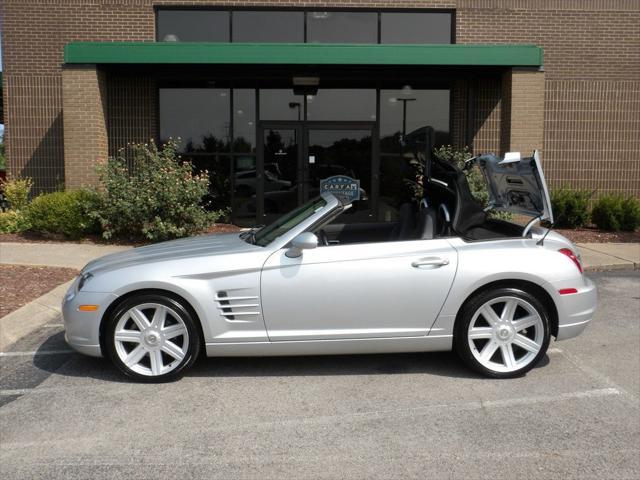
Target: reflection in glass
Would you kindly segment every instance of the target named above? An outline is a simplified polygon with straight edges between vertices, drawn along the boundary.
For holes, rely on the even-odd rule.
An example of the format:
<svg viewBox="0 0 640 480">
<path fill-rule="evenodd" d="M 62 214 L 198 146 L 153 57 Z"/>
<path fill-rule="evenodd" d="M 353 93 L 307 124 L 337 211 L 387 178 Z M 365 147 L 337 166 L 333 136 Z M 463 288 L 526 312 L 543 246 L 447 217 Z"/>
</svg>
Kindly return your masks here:
<svg viewBox="0 0 640 480">
<path fill-rule="evenodd" d="M 311 121 L 375 121 L 376 117 L 376 92 L 372 89 L 319 89 L 316 95 L 307 95 L 307 119 Z"/>
<path fill-rule="evenodd" d="M 304 42 L 304 12 L 282 11 L 234 11 L 232 16 L 233 28 L 233 42 L 281 42 L 300 43 Z"/>
<path fill-rule="evenodd" d="M 300 120 L 304 118 L 304 97 L 301 95 L 294 95 L 293 90 L 289 89 L 260 89 L 260 120 Z"/>
<path fill-rule="evenodd" d="M 381 43 L 392 44 L 446 44 L 451 43 L 451 33 L 452 17 L 450 13 L 441 13 L 437 12 L 423 13 L 406 13 L 384 12 L 381 15 Z"/>
<path fill-rule="evenodd" d="M 157 13 L 157 41 L 209 42 L 230 42 L 229 25 L 229 12 L 225 11 L 183 10 L 159 10 Z"/>
<path fill-rule="evenodd" d="M 294 209 L 302 199 L 298 174 L 299 144 L 298 133 L 297 129 L 269 129 L 264 131 L 264 201 L 265 223 L 269 223 L 279 216 Z"/>
<path fill-rule="evenodd" d="M 236 155 L 234 158 L 234 189 L 232 211 L 232 219 L 235 224 L 244 227 L 255 226 L 256 222 L 256 157 L 253 155 Z"/>
<path fill-rule="evenodd" d="M 256 111 L 255 94 L 255 89 L 233 89 L 233 113 L 234 125 L 233 123 L 234 137 L 233 148 L 234 152 L 255 152 L 255 138 L 256 126 L 255 115 Z"/>
<path fill-rule="evenodd" d="M 401 152 L 401 139 L 403 135 L 413 138 L 422 134 L 429 129 L 433 129 L 435 137 L 434 141 L 436 145 L 447 143 L 449 136 L 449 89 L 433 90 L 414 90 L 409 87 L 397 90 L 380 90 L 380 136 L 381 152 Z"/>
<path fill-rule="evenodd" d="M 308 132 L 309 158 L 313 158 L 313 163 L 309 162 L 309 179 L 307 196 L 312 197 L 319 194 L 321 180 L 337 175 L 343 175 L 360 180 L 360 192 L 361 200 L 355 204 L 349 215 L 341 220 L 347 222 L 366 221 L 370 210 L 368 198 L 371 193 L 371 177 L 372 143 L 371 130 L 345 130 L 313 129 Z"/>
<path fill-rule="evenodd" d="M 378 28 L 377 13 L 373 12 L 344 12 L 328 11 L 326 12 L 308 12 L 307 17 L 307 42 L 312 43 L 377 43 L 378 38 Z"/>
<path fill-rule="evenodd" d="M 163 88 L 159 91 L 160 109 L 160 137 L 163 141 L 170 137 L 181 139 L 181 149 L 185 152 L 213 152 L 228 151 L 230 146 L 230 89 Z"/>
<path fill-rule="evenodd" d="M 225 155 L 196 154 L 186 154 L 182 156 L 183 159 L 191 161 L 194 167 L 196 174 L 207 170 L 209 179 L 209 192 L 202 200 L 203 206 L 208 210 L 218 210 L 228 208 L 231 203 L 231 176 L 230 172 L 231 158 Z"/>
<path fill-rule="evenodd" d="M 425 157 L 430 154 L 434 147 L 450 143 L 449 128 L 449 90 L 415 90 L 408 87 L 396 90 L 380 90 L 380 181 L 378 211 L 380 221 L 392 221 L 396 219 L 398 209 L 402 204 L 411 200 L 411 189 L 409 185 L 417 179 L 415 165 L 419 162 L 424 162 Z"/>
</svg>

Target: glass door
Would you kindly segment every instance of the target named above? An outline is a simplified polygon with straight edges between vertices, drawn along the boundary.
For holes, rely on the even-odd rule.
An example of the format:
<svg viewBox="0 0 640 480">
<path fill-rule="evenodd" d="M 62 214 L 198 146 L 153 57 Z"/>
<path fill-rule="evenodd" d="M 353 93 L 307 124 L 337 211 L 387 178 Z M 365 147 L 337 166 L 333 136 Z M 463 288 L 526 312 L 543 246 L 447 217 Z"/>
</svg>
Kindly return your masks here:
<svg viewBox="0 0 640 480">
<path fill-rule="evenodd" d="M 259 133 L 257 176 L 251 179 L 258 182 L 255 191 L 257 198 L 257 224 L 268 224 L 313 197 L 319 195 L 321 180 L 338 175 L 346 176 L 360 180 L 361 199 L 352 215 L 353 220 L 363 221 L 371 216 L 375 187 L 373 172 L 374 123 L 340 122 L 260 122 Z M 242 179 L 236 177 L 236 192 Z"/>
<path fill-rule="evenodd" d="M 288 124 L 265 122 L 259 126 L 258 171 L 258 188 L 256 189 L 258 210 L 258 224 L 268 224 L 284 214 L 294 209 L 305 200 L 303 185 L 303 171 L 301 167 L 301 136 L 302 129 L 300 124 L 292 123 Z"/>
<path fill-rule="evenodd" d="M 369 221 L 372 209 L 374 194 L 373 168 L 374 124 L 334 124 L 330 122 L 324 123 L 308 123 L 305 128 L 305 153 L 304 160 L 305 174 L 304 197 L 309 198 L 319 194 L 320 182 L 324 179 L 337 175 L 349 177 L 360 181 L 360 200 L 356 203 L 349 217 L 350 221 Z"/>
</svg>

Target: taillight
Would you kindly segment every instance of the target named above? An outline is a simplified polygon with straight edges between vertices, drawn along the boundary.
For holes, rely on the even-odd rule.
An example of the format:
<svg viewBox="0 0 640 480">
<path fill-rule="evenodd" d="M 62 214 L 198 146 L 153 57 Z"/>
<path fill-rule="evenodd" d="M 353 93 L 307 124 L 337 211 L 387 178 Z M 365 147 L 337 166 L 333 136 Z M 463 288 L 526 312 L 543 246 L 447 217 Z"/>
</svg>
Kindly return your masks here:
<svg viewBox="0 0 640 480">
<path fill-rule="evenodd" d="M 571 249 L 565 248 L 563 248 L 559 250 L 559 252 L 565 255 L 572 260 L 578 269 L 580 273 L 583 273 L 583 269 L 579 259 Z"/>
</svg>

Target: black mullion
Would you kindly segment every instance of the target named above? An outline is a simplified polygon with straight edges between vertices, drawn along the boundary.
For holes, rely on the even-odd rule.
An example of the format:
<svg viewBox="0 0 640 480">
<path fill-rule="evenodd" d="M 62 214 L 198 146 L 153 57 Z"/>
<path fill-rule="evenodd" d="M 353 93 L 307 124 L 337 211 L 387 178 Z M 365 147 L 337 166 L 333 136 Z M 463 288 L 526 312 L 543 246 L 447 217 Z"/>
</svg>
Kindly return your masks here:
<svg viewBox="0 0 640 480">
<path fill-rule="evenodd" d="M 232 43 L 233 43 L 233 10 L 230 10 L 228 11 L 229 15 L 229 42 Z"/>
<path fill-rule="evenodd" d="M 381 13 L 379 10 L 377 13 L 377 24 L 378 22 L 377 31 L 377 43 L 379 44 L 383 43 L 381 41 Z"/>
<path fill-rule="evenodd" d="M 371 187 L 372 193 L 371 211 L 376 222 L 379 218 L 380 175 L 380 167 L 381 163 L 380 154 L 380 100 L 381 98 L 379 84 L 376 89 L 376 119 L 372 134 L 372 163 L 371 167 L 372 171 L 372 183 Z"/>
<path fill-rule="evenodd" d="M 306 11 L 307 10 L 303 11 L 303 43 L 307 43 L 307 16 L 308 12 Z"/>
</svg>

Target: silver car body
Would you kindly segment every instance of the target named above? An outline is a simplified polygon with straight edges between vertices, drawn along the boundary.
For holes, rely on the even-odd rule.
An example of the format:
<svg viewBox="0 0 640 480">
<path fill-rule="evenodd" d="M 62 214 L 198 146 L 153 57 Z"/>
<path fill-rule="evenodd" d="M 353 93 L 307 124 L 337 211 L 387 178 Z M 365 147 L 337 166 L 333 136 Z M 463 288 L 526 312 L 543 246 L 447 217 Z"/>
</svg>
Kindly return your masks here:
<svg viewBox="0 0 640 480">
<path fill-rule="evenodd" d="M 579 272 L 575 264 L 558 250 L 564 248 L 578 251 L 568 239 L 551 231 L 541 246 L 538 241 L 547 229 L 533 227 L 527 237 L 470 242 L 454 237 L 435 239 L 337 245 L 306 250 L 296 259 L 286 255 L 293 239 L 330 215 L 341 204 L 333 195 L 325 195 L 326 204 L 311 216 L 264 247 L 251 244 L 235 233 L 202 236 L 137 248 L 103 257 L 88 264 L 66 294 L 63 309 L 67 342 L 79 352 L 102 357 L 101 324 L 106 314 L 118 299 L 133 292 L 150 289 L 168 291 L 183 298 L 193 309 L 201 324 L 207 356 L 226 356 L 371 353 L 414 351 L 444 351 L 452 348 L 454 322 L 463 303 L 478 289 L 496 281 L 529 281 L 544 289 L 552 300 L 557 312 L 557 341 L 577 336 L 592 318 L 596 305 L 596 291 L 593 283 Z M 98 305 L 96 311 L 80 311 L 79 305 Z M 562 289 L 576 289 L 571 295 L 561 295 Z"/>
</svg>

